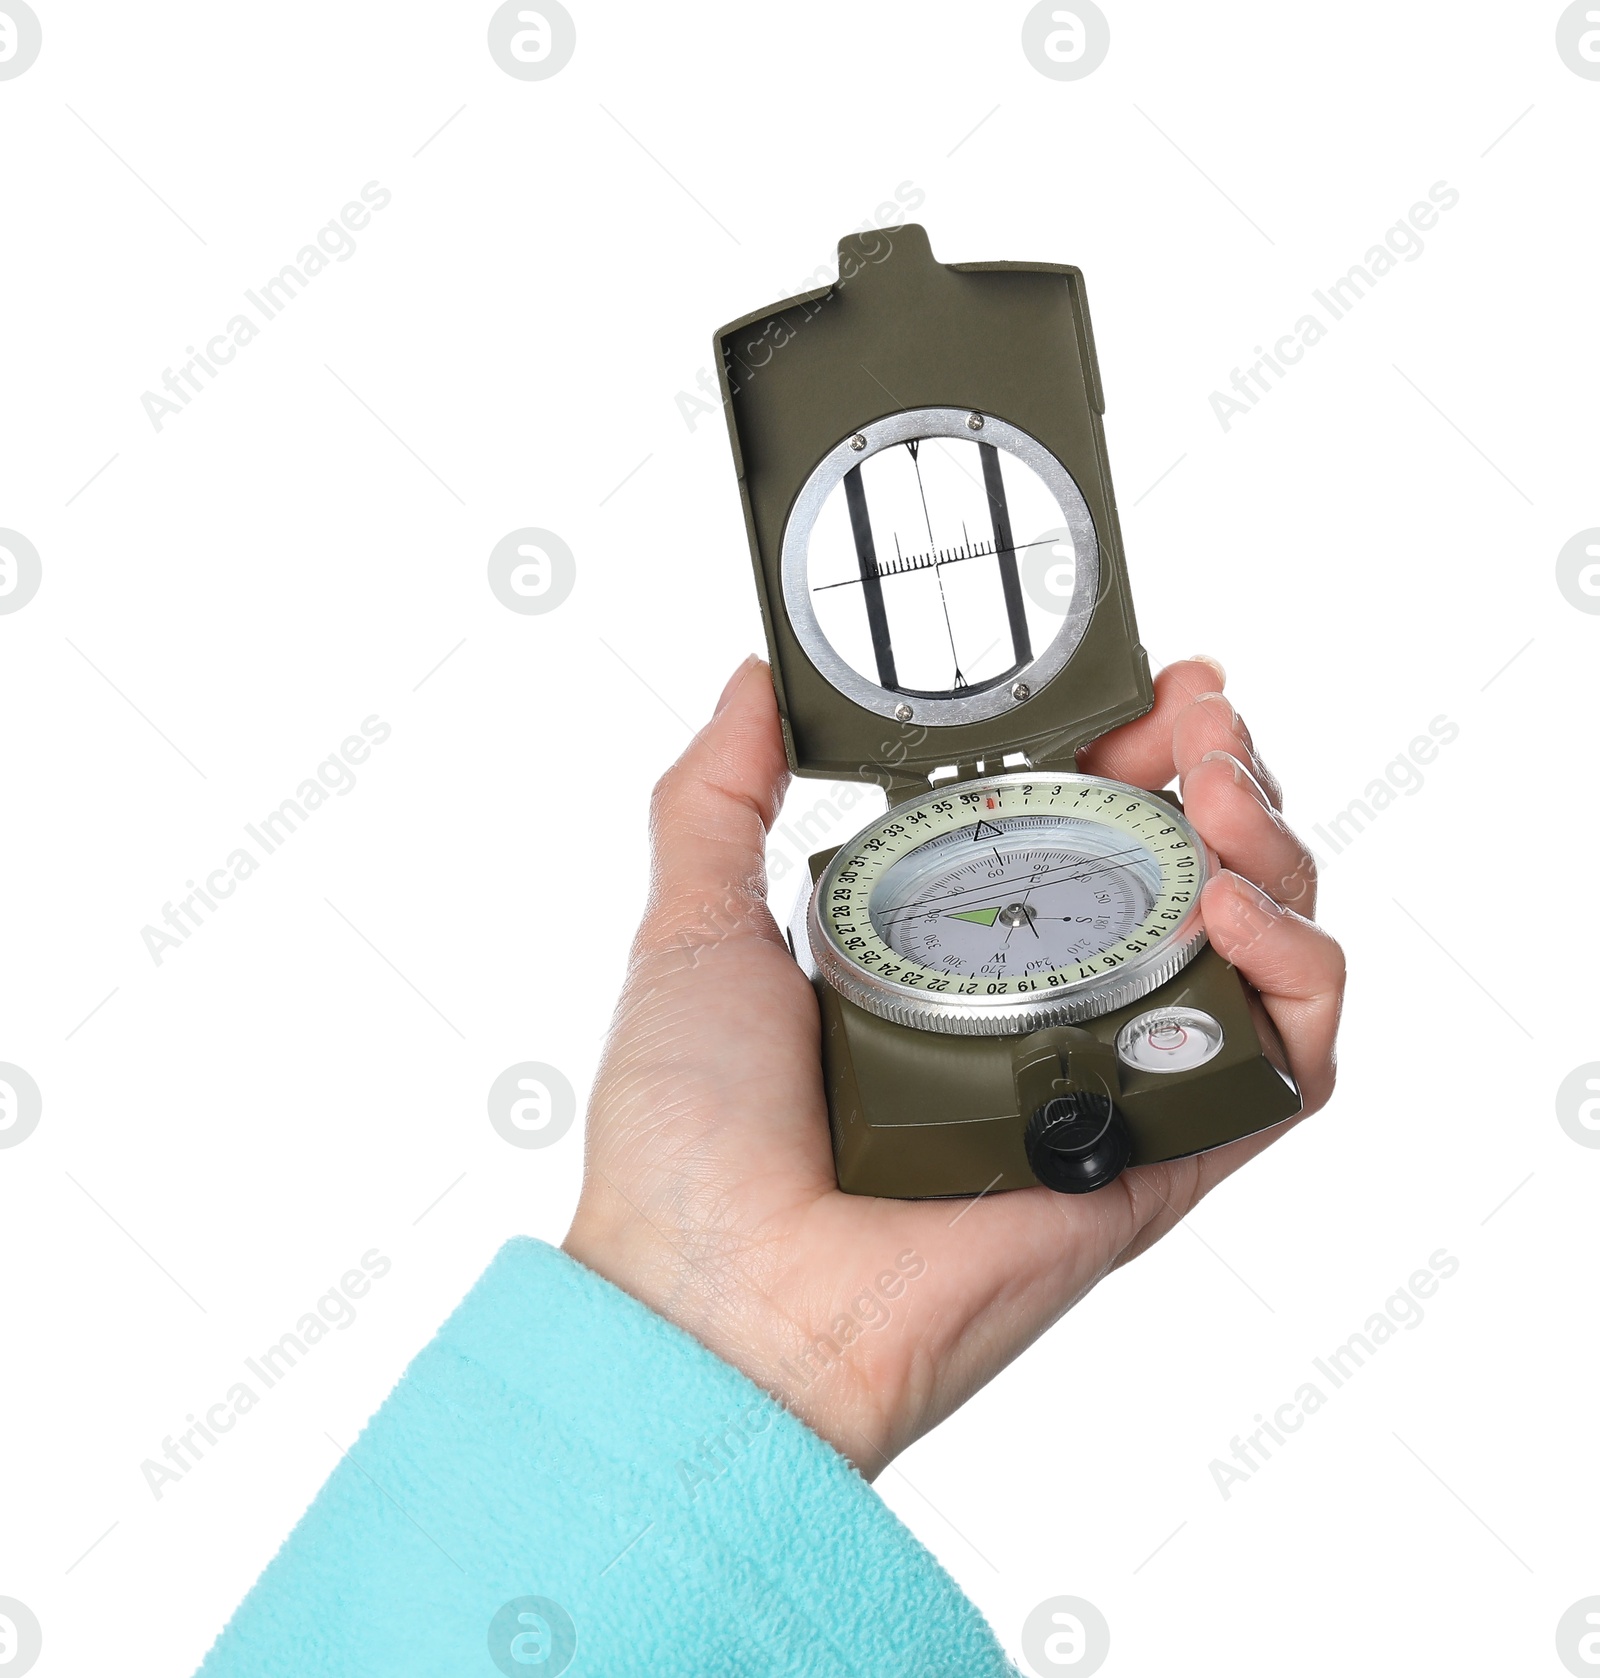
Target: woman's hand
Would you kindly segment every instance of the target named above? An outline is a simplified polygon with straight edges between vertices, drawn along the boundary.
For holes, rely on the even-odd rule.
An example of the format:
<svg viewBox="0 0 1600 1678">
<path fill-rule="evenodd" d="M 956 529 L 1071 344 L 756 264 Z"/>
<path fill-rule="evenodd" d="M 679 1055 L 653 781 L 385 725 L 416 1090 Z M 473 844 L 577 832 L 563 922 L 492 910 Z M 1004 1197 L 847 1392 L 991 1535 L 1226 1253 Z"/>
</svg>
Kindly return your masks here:
<svg viewBox="0 0 1600 1678">
<path fill-rule="evenodd" d="M 962 1201 L 895 1201 L 845 1195 L 835 1185 L 820 1061 L 818 1005 L 765 904 L 764 842 L 789 780 L 768 670 L 752 658 L 733 675 L 711 721 L 657 786 L 652 807 L 653 870 L 650 895 L 590 1107 L 585 1182 L 564 1250 L 690 1333 L 777 1397 L 870 1477 L 1001 1370 L 1103 1276 L 1159 1239 L 1215 1185 L 1281 1134 L 1286 1125 L 1196 1157 L 1131 1170 L 1094 1195 L 1062 1196 L 1040 1187 Z M 1256 987 L 1282 1035 L 1309 1115 L 1329 1099 L 1345 971 L 1341 948 L 1314 924 L 1314 862 L 1279 816 L 1280 791 L 1221 689 L 1221 667 L 1199 658 L 1173 665 L 1157 678 L 1155 709 L 1079 753 L 1081 769 L 1155 790 L 1179 776 L 1188 816 L 1222 865 L 1201 896 L 1209 940 Z"/>
</svg>

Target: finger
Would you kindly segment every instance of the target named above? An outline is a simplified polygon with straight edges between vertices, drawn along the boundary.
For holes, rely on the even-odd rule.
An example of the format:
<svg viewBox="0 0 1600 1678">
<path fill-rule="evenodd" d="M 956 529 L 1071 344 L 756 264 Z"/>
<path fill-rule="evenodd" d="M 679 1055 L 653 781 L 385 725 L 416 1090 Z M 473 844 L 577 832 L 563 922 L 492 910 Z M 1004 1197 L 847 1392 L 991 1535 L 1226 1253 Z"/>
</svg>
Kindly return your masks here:
<svg viewBox="0 0 1600 1678">
<path fill-rule="evenodd" d="M 1322 1106 L 1331 1094 L 1335 1075 L 1334 1048 L 1345 986 L 1345 957 L 1338 943 L 1313 923 L 1284 908 L 1239 875 L 1225 871 L 1208 882 L 1201 897 L 1202 914 L 1211 943 L 1259 993 L 1284 1042 L 1308 1113 Z"/>
<path fill-rule="evenodd" d="M 652 867 L 649 900 L 638 940 L 646 948 L 689 939 L 707 942 L 744 931 L 779 938 L 765 905 L 765 834 L 777 815 L 789 778 L 773 690 L 766 665 L 753 657 L 743 663 L 728 682 L 712 718 L 655 786 L 651 806 Z"/>
<path fill-rule="evenodd" d="M 1310 919 L 1315 913 L 1317 878 L 1315 861 L 1307 848 L 1286 824 L 1251 771 L 1232 753 L 1212 750 L 1190 769 L 1182 785 L 1185 813 L 1225 867 L 1254 883 L 1279 903 Z"/>
<path fill-rule="evenodd" d="M 1119 1268 L 1156 1244 L 1214 1188 L 1277 1141 L 1306 1115 L 1301 1114 L 1248 1136 L 1187 1158 L 1131 1169 L 1119 1179 L 1132 1206 L 1138 1234 L 1119 1254 L 1116 1263 Z"/>
<path fill-rule="evenodd" d="M 1164 786 L 1178 773 L 1173 753 L 1173 732 L 1176 719 L 1198 696 L 1219 690 L 1226 679 L 1221 663 L 1202 654 L 1168 666 L 1155 677 L 1153 710 L 1091 743 L 1077 754 L 1081 771 L 1155 790 Z"/>
<path fill-rule="evenodd" d="M 1227 751 L 1247 765 L 1275 807 L 1282 807 L 1282 786 L 1262 762 L 1249 730 L 1231 703 L 1220 692 L 1205 692 L 1175 718 L 1173 728 L 1173 749 L 1181 786 L 1188 773 L 1209 751 Z"/>
</svg>

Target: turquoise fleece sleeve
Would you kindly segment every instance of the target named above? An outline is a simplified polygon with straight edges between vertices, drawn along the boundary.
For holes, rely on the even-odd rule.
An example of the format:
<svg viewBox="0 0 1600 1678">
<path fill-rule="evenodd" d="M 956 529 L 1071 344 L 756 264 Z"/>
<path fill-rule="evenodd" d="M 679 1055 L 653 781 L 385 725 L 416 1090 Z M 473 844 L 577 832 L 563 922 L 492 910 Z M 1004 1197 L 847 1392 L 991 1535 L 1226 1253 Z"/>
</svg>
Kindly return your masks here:
<svg viewBox="0 0 1600 1678">
<path fill-rule="evenodd" d="M 549 1245 L 511 1240 L 386 1400 L 251 1591 L 201 1666 L 202 1678 L 444 1678 L 500 1672 L 519 1678 L 790 1674 L 976 1678 L 1013 1672 L 979 1613 L 845 1460 L 743 1375 L 683 1332 Z"/>
</svg>

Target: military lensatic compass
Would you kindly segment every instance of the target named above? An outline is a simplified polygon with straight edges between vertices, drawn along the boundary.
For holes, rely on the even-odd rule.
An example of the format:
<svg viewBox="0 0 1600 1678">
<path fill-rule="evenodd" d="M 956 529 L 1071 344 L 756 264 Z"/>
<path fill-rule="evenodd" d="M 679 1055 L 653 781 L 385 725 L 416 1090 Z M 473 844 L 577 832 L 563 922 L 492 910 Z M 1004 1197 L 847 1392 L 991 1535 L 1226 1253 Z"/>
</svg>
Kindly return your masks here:
<svg viewBox="0 0 1600 1678">
<path fill-rule="evenodd" d="M 1208 853 L 1172 797 L 1077 772 L 1076 748 L 1151 708 L 1153 692 L 1132 609 L 1100 422 L 1103 405 L 1081 274 L 1071 267 L 1010 262 L 939 265 L 919 226 L 845 238 L 836 284 L 750 315 L 717 333 L 716 347 L 789 761 L 798 774 L 882 784 L 890 808 L 842 846 L 812 857 L 813 892 L 790 941 L 817 984 L 836 1167 L 845 1191 L 904 1198 L 969 1195 L 1042 1183 L 1067 1193 L 1099 1189 L 1126 1166 L 1198 1153 L 1295 1115 L 1300 1100 L 1269 1020 L 1233 969 L 1207 946 L 1199 909 Z"/>
</svg>

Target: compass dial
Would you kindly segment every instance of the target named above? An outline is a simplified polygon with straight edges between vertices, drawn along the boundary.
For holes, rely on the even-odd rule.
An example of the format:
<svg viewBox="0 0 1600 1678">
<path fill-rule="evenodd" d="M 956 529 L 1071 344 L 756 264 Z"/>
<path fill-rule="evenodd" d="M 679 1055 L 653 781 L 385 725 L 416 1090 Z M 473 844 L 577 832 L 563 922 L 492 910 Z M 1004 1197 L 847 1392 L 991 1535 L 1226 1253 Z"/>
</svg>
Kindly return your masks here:
<svg viewBox="0 0 1600 1678">
<path fill-rule="evenodd" d="M 1197 901 L 1208 872 L 1203 844 L 1185 819 L 1160 796 L 1100 778 L 1029 771 L 944 788 L 890 811 L 837 852 L 818 882 L 809 913 L 810 945 L 822 974 L 847 998 L 881 1017 L 930 1030 L 979 1035 L 1015 1033 L 1099 1015 L 1145 995 L 1187 963 L 1205 942 Z"/>
</svg>

